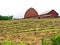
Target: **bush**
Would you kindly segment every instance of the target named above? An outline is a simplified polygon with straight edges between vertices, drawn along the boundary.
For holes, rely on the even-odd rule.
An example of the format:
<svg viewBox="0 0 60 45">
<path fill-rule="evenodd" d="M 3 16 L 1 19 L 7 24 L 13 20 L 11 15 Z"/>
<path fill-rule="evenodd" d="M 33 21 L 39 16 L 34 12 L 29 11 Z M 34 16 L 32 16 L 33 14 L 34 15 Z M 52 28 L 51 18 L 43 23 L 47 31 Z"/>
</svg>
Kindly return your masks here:
<svg viewBox="0 0 60 45">
<path fill-rule="evenodd" d="M 9 20 L 13 18 L 13 16 L 1 16 L 0 14 L 0 20 Z"/>
<path fill-rule="evenodd" d="M 51 42 L 46 40 L 47 39 L 42 39 L 42 45 L 51 45 Z"/>
<path fill-rule="evenodd" d="M 56 34 L 52 37 L 51 42 L 52 40 L 52 45 L 60 45 L 60 34 Z"/>
</svg>

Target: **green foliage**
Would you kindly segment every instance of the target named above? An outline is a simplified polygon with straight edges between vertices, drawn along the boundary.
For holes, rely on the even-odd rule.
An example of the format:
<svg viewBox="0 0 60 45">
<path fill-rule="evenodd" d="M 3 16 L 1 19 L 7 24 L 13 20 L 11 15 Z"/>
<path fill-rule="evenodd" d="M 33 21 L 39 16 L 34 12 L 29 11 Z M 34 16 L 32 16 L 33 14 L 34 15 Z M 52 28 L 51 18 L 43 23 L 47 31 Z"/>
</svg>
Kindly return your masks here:
<svg viewBox="0 0 60 45">
<path fill-rule="evenodd" d="M 10 41 L 7 41 L 2 44 L 4 45 L 17 45 L 15 44 L 14 43 Z M 21 42 L 21 43 L 16 44 L 18 45 L 27 45 L 25 43 Z"/>
<path fill-rule="evenodd" d="M 54 35 L 53 35 L 50 41 L 48 41 L 44 39 L 42 41 L 42 45 L 60 45 L 60 34 L 59 33 Z"/>
<path fill-rule="evenodd" d="M 51 43 L 51 41 L 48 41 L 45 39 L 42 40 L 42 45 L 50 45 Z"/>
<path fill-rule="evenodd" d="M 13 18 L 13 16 L 1 16 L 0 14 L 0 20 L 9 20 Z"/>
<path fill-rule="evenodd" d="M 42 39 L 42 45 L 47 45 L 46 40 Z"/>
<path fill-rule="evenodd" d="M 10 42 L 4 42 L 4 44 L 2 45 L 14 45 L 14 43 Z"/>
<path fill-rule="evenodd" d="M 52 40 L 52 45 L 60 45 L 60 34 L 56 34 L 52 37 L 51 42 Z"/>
</svg>

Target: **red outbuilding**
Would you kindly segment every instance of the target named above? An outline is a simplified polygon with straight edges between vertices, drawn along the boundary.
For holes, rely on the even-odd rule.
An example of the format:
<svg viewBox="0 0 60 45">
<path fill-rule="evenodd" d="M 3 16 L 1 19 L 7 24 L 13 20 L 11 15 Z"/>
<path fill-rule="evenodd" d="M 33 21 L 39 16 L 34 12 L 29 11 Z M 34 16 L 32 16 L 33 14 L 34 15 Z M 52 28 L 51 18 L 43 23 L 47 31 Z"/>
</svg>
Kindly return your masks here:
<svg viewBox="0 0 60 45">
<path fill-rule="evenodd" d="M 58 18 L 59 16 L 57 15 L 59 15 L 55 10 L 51 10 L 51 11 L 45 14 L 42 14 L 37 17 L 39 18 Z"/>
</svg>

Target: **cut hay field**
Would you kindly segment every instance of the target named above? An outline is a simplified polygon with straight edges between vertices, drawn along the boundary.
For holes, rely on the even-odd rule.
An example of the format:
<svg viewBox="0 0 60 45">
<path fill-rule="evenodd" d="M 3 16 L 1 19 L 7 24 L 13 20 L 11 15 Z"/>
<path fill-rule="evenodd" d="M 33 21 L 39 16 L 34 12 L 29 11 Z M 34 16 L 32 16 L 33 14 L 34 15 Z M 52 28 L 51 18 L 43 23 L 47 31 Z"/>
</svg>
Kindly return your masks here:
<svg viewBox="0 0 60 45">
<path fill-rule="evenodd" d="M 52 36 L 57 33 L 60 33 L 60 18 L 55 18 L 57 19 L 52 18 L 40 19 L 34 19 L 30 18 L 32 19 L 26 19 L 12 20 L 0 20 L 0 41 L 1 45 L 3 45 L 3 43 L 5 43 L 7 41 L 11 41 L 16 45 L 18 45 L 18 43 L 23 42 L 27 44 L 25 45 L 42 45 L 41 41 L 42 39 L 46 39 L 48 42 Z"/>
</svg>

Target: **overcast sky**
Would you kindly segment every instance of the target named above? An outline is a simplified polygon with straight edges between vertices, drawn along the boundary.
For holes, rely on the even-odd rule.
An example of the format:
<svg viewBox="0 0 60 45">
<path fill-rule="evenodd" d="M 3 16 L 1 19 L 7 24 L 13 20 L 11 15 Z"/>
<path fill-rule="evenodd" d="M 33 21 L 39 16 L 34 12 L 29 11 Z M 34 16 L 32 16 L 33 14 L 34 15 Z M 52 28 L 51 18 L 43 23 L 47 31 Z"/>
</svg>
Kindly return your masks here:
<svg viewBox="0 0 60 45">
<path fill-rule="evenodd" d="M 26 11 L 28 9 L 31 7 L 32 7 L 37 10 L 38 13 L 41 14 L 45 12 L 46 10 L 46 12 L 51 10 L 54 9 L 60 14 L 60 0 L 0 0 L 0 15 L 13 15 L 15 19 L 16 18 L 23 18 Z"/>
</svg>

